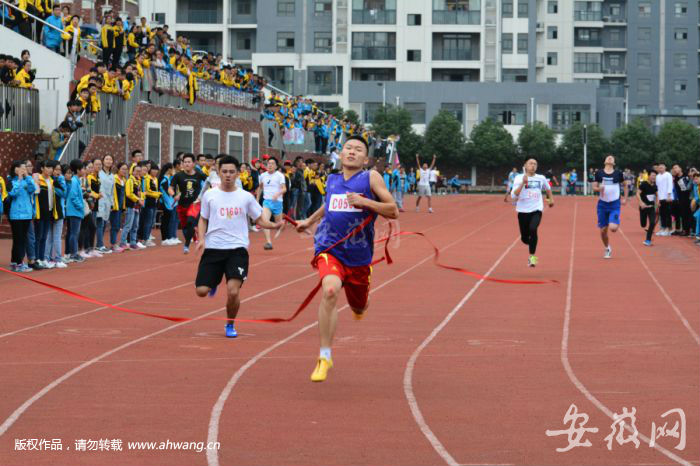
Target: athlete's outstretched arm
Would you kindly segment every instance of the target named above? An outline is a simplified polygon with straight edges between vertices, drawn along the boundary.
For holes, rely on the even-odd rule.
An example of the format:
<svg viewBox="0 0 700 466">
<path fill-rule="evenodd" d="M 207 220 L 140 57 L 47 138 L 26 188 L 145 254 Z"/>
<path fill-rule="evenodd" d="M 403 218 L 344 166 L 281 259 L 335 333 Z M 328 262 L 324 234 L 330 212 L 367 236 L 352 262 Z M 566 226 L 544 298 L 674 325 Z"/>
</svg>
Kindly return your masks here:
<svg viewBox="0 0 700 466">
<path fill-rule="evenodd" d="M 258 227 L 266 229 L 279 229 L 283 224 L 284 220 L 280 220 L 279 222 L 274 222 L 267 220 L 264 219 L 262 215 L 260 215 L 256 220 L 255 218 L 254 222 Z"/>
<path fill-rule="evenodd" d="M 196 245 L 197 254 L 202 253 L 205 248 L 205 244 L 204 237 L 207 231 L 208 227 L 208 219 L 204 218 L 205 217 L 200 216 L 198 223 L 198 227 L 197 232 L 198 230 L 200 238 Z"/>
<path fill-rule="evenodd" d="M 347 193 L 348 202 L 354 207 L 359 208 L 365 208 L 374 212 L 386 218 L 393 219 L 398 218 L 399 214 L 398 208 L 393 197 L 387 189 L 382 176 L 377 171 L 370 171 L 370 188 L 379 201 L 376 201 L 366 198 L 359 194 L 355 193 Z"/>
<path fill-rule="evenodd" d="M 431 164 L 429 168 L 431 171 L 434 167 L 436 162 L 436 156 L 434 153 L 433 155 Z"/>
<path fill-rule="evenodd" d="M 319 209 L 306 219 L 298 222 L 296 228 L 297 231 L 301 233 L 305 231 L 323 218 L 325 214 L 325 205 L 322 205 Z"/>
<path fill-rule="evenodd" d="M 548 204 L 550 208 L 554 206 L 554 200 L 551 188 L 550 186 L 547 186 L 546 191 L 546 196 Z"/>
</svg>

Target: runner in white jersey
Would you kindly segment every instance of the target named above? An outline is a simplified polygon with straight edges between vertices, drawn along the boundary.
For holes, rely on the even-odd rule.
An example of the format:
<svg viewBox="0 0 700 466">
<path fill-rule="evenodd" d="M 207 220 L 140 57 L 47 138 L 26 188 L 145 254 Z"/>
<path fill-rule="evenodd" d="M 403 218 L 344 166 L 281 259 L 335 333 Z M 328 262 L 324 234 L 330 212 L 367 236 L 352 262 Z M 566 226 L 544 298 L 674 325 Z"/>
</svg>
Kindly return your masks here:
<svg viewBox="0 0 700 466">
<path fill-rule="evenodd" d="M 280 222 L 282 218 L 283 208 L 283 197 L 286 192 L 286 186 L 285 177 L 278 169 L 278 160 L 274 157 L 270 157 L 267 161 L 267 171 L 260 176 L 260 184 L 263 190 L 263 218 L 269 221 L 272 217 L 276 222 Z M 266 229 L 264 232 L 266 241 L 263 249 L 272 250 L 272 240 L 270 232 Z"/>
<path fill-rule="evenodd" d="M 515 177 L 511 194 L 512 199 L 517 199 L 516 206 L 521 237 L 521 241 L 529 246 L 529 256 L 528 265 L 534 268 L 537 264 L 538 260 L 535 255 L 538 241 L 538 230 L 544 208 L 542 191 L 545 191 L 549 207 L 553 207 L 554 203 L 550 184 L 544 176 L 536 173 L 538 162 L 534 159 L 529 159 L 524 165 L 524 174 L 520 174 Z"/>
<path fill-rule="evenodd" d="M 219 167 L 221 182 L 220 187 L 209 189 L 202 197 L 198 231 L 205 232 L 203 241 L 197 242 L 197 251 L 202 253 L 195 283 L 197 296 L 203 297 L 208 295 L 213 296 L 223 276 L 226 276 L 228 294 L 226 307 L 228 319 L 235 319 L 240 306 L 239 291 L 248 274 L 248 250 L 249 243 L 247 218 L 249 217 L 259 226 L 266 229 L 278 229 L 282 222 L 273 223 L 262 217 L 262 208 L 251 194 L 237 187 L 235 182 L 238 178 L 238 161 L 230 156 L 221 157 Z M 232 320 L 226 324 L 226 337 L 233 338 L 238 336 Z"/>
<path fill-rule="evenodd" d="M 430 179 L 432 170 L 435 165 L 436 159 L 435 153 L 433 156 L 431 166 L 424 162 L 421 168 L 419 154 L 417 154 L 416 159 L 419 177 L 417 184 L 417 189 L 416 212 L 419 212 L 420 201 L 423 196 L 427 197 L 428 207 L 428 212 L 433 213 L 431 202 L 431 192 Z"/>
</svg>

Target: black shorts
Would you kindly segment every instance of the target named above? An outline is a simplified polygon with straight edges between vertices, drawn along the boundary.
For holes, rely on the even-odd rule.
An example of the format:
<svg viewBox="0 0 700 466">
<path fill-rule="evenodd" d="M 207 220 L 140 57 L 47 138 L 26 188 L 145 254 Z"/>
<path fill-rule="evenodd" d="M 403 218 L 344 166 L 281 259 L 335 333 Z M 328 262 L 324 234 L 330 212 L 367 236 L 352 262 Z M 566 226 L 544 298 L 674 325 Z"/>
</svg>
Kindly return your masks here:
<svg viewBox="0 0 700 466">
<path fill-rule="evenodd" d="M 196 287 L 205 286 L 212 288 L 216 287 L 221 281 L 223 276 L 226 275 L 226 280 L 237 279 L 242 282 L 246 280 L 248 272 L 249 258 L 247 248 L 237 248 L 235 249 L 205 249 L 202 255 L 198 269 L 195 285 Z"/>
</svg>

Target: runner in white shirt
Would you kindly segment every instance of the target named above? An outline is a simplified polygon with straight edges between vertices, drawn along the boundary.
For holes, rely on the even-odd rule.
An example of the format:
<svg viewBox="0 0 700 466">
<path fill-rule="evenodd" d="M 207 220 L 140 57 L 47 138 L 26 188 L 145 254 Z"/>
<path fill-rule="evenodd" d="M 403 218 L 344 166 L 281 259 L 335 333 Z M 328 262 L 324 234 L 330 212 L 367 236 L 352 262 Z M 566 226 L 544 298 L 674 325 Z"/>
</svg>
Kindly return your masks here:
<svg viewBox="0 0 700 466">
<path fill-rule="evenodd" d="M 205 232 L 203 241 L 197 242 L 197 251 L 202 253 L 195 283 L 198 297 L 213 296 L 221 279 L 225 274 L 228 293 L 226 309 L 228 319 L 235 319 L 240 306 L 239 290 L 248 273 L 248 250 L 249 243 L 247 218 L 249 217 L 259 226 L 266 229 L 278 229 L 282 222 L 273 223 L 261 216 L 263 210 L 252 195 L 236 185 L 239 163 L 234 157 L 226 156 L 221 158 L 219 167 L 221 182 L 220 187 L 210 189 L 202 196 L 200 217 L 198 227 L 198 232 Z M 232 320 L 226 324 L 226 337 L 235 338 L 237 334 Z"/>
<path fill-rule="evenodd" d="M 538 239 L 538 230 L 544 208 L 542 191 L 545 191 L 549 207 L 553 207 L 554 201 L 550 185 L 544 176 L 536 173 L 538 162 L 534 159 L 529 159 L 524 165 L 524 174 L 520 174 L 515 177 L 511 194 L 512 199 L 517 199 L 516 208 L 521 236 L 521 241 L 529 246 L 529 256 L 528 265 L 534 268 L 537 264 L 538 260 L 535 255 Z"/>
<path fill-rule="evenodd" d="M 285 176 L 278 169 L 278 163 L 276 157 L 270 157 L 267 162 L 267 171 L 260 176 L 260 185 L 263 190 L 263 218 L 268 221 L 273 217 L 276 222 L 280 222 L 282 218 L 283 208 L 283 197 L 286 191 L 286 187 Z M 270 232 L 266 229 L 264 232 L 266 240 L 264 247 L 265 250 L 272 250 L 272 240 Z"/>
<path fill-rule="evenodd" d="M 436 157 L 437 156 L 433 155 L 432 162 L 429 167 L 427 163 L 423 163 L 422 168 L 420 162 L 419 153 L 416 157 L 418 172 L 420 176 L 417 182 L 417 189 L 416 212 L 419 212 L 420 201 L 423 196 L 427 197 L 428 207 L 428 212 L 432 213 L 430 179 L 432 170 L 435 165 Z"/>
<path fill-rule="evenodd" d="M 672 225 L 671 211 L 673 198 L 673 178 L 670 172 L 667 171 L 665 164 L 661 163 L 656 166 L 658 173 L 656 179 L 656 183 L 658 190 L 658 196 L 660 204 L 659 211 L 660 230 L 655 234 L 658 236 L 670 236 Z"/>
</svg>

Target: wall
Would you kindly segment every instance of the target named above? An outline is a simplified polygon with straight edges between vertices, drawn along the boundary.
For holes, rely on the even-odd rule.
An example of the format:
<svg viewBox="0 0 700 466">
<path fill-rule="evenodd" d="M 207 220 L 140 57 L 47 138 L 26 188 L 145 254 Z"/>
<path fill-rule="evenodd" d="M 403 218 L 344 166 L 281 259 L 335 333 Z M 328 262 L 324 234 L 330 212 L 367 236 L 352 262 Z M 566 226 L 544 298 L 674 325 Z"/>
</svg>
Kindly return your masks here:
<svg viewBox="0 0 700 466">
<path fill-rule="evenodd" d="M 33 157 L 42 138 L 42 136 L 38 134 L 7 132 L 0 132 L 0 176 L 5 177 L 8 173 L 9 167 L 12 161 L 22 159 L 33 158 Z"/>
<path fill-rule="evenodd" d="M 139 17 L 139 8 L 138 1 L 134 0 L 127 0 L 123 2 L 122 0 L 95 0 L 95 18 L 92 18 L 92 8 L 82 8 L 83 0 L 74 0 L 71 2 L 60 2 L 63 4 L 67 3 L 71 5 L 71 14 L 79 14 L 84 22 L 89 24 L 100 23 L 102 19 L 103 5 L 110 5 L 111 9 L 118 12 L 122 12 L 122 4 L 125 4 L 126 12 L 134 19 Z"/>
</svg>

